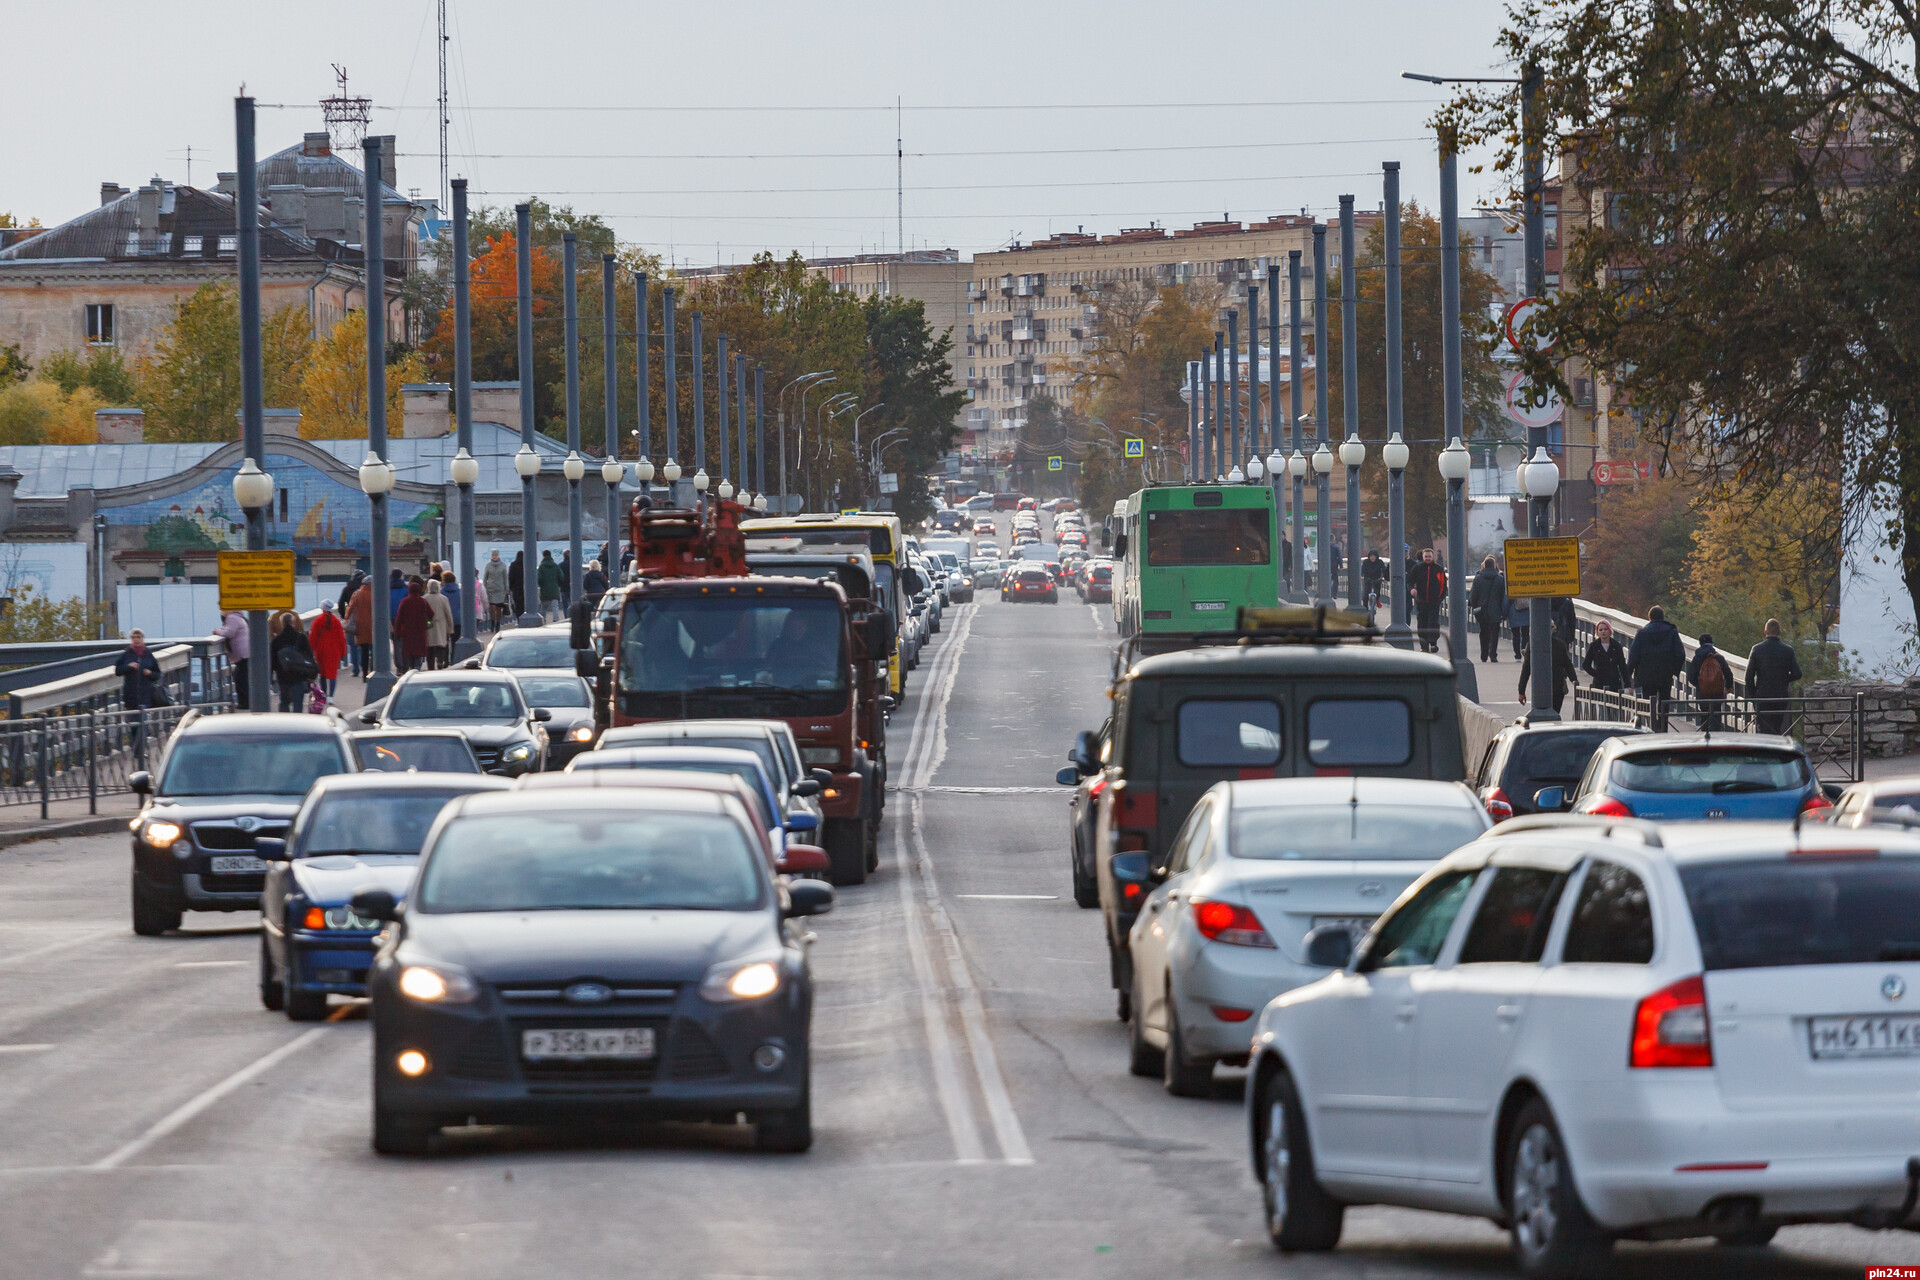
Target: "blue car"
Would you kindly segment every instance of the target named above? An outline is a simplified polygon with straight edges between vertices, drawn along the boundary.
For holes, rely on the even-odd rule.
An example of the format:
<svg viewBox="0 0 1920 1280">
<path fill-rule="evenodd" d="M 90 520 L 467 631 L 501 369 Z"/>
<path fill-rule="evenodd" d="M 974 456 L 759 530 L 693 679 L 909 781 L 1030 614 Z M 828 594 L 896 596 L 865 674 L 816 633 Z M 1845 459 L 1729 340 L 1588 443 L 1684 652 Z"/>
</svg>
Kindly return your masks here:
<svg viewBox="0 0 1920 1280">
<path fill-rule="evenodd" d="M 1831 805 L 1803 748 L 1789 737 L 1752 734 L 1685 734 L 1669 733 L 1606 739 L 1595 751 L 1582 778 L 1569 795 L 1563 787 L 1544 787 L 1534 798 L 1543 812 L 1570 807 L 1573 812 L 1666 821 L 1711 820 L 1791 820 L 1797 816 L 1820 817 Z"/>
<path fill-rule="evenodd" d="M 474 774 L 365 772 L 320 778 L 307 793 L 284 839 L 255 839 L 255 853 L 269 865 L 261 900 L 260 997 L 264 1006 L 297 1021 L 318 1020 L 326 1015 L 329 995 L 363 996 L 382 922 L 357 916 L 348 904 L 357 891 L 378 888 L 403 899 L 413 879 L 425 837 L 446 802 L 474 792 L 512 789 L 510 780 Z"/>
</svg>

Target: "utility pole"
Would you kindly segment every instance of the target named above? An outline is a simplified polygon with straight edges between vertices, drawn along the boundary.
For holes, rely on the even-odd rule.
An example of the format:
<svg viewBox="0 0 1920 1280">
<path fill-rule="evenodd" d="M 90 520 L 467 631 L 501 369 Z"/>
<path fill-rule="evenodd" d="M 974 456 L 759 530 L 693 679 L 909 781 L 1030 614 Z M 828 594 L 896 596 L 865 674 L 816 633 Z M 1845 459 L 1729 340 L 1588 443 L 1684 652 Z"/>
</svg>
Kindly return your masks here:
<svg viewBox="0 0 1920 1280">
<path fill-rule="evenodd" d="M 1523 66 L 1520 86 L 1522 125 L 1524 247 L 1527 294 L 1529 298 L 1542 298 L 1545 291 L 1544 253 L 1543 142 L 1536 104 L 1543 76 L 1537 64 Z M 1529 639 L 1531 678 L 1529 721 L 1556 720 L 1560 718 L 1553 708 L 1553 648 L 1551 599 L 1537 596 L 1529 601 Z M 1553 535 L 1550 500 L 1530 502 L 1532 518 L 1529 532 L 1534 538 Z M 1548 426 L 1527 428 L 1527 453 L 1530 460 L 1549 444 Z"/>
<path fill-rule="evenodd" d="M 1359 573 L 1362 551 L 1361 493 L 1359 463 L 1364 456 L 1364 446 L 1358 444 L 1359 430 L 1357 376 L 1357 268 L 1355 262 L 1355 232 L 1354 197 L 1349 194 L 1340 196 L 1342 296 L 1343 412 L 1345 431 L 1341 454 L 1346 467 L 1349 576 L 1349 607 L 1359 611 L 1364 605 L 1364 589 Z"/>
<path fill-rule="evenodd" d="M 532 457 L 531 471 L 521 474 L 522 494 L 521 613 L 517 621 L 520 627 L 535 627 L 542 624 L 537 595 L 537 477 L 539 469 L 535 443 L 535 399 L 531 268 L 533 252 L 530 203 L 516 204 L 517 332 L 519 391 L 522 444 L 519 455 Z M 377 606 L 386 584 L 382 580 L 375 585 L 376 617 L 381 613 Z M 378 552 L 384 565 L 384 542 Z M 376 652 L 379 648 L 379 633 L 376 627 Z"/>
<path fill-rule="evenodd" d="M 470 272 L 467 179 L 452 181 L 455 324 L 455 375 L 456 443 L 461 471 L 478 467 L 472 460 Z M 479 575 L 475 537 L 473 485 L 455 474 L 459 498 L 459 593 L 461 617 L 456 620 L 462 637 L 453 655 L 463 660 L 480 649 L 475 605 Z"/>
<path fill-rule="evenodd" d="M 668 488 L 668 505 L 675 507 L 681 506 L 677 484 L 681 471 L 678 459 L 677 362 L 676 343 L 675 288 L 666 285 L 663 289 L 664 381 L 667 444 L 665 464 L 662 469 Z"/>
<path fill-rule="evenodd" d="M 1296 472 L 1296 458 L 1301 454 L 1302 438 L 1301 424 L 1303 389 L 1302 382 L 1303 354 L 1301 341 L 1302 311 L 1300 288 L 1301 250 L 1290 250 L 1288 264 L 1289 286 L 1289 317 L 1291 450 L 1288 459 L 1288 470 L 1291 477 L 1290 498 L 1292 552 L 1288 576 L 1289 598 L 1304 599 L 1303 580 L 1305 539 L 1304 518 L 1304 476 Z"/>
<path fill-rule="evenodd" d="M 437 0 L 438 30 L 437 52 L 438 56 L 438 106 L 440 205 L 443 214 L 448 209 L 449 195 L 449 135 L 450 119 L 447 57 L 449 42 L 447 0 Z"/>
<path fill-rule="evenodd" d="M 1455 136 L 1450 127 L 1443 127 L 1439 135 L 1440 163 L 1441 277 L 1445 437 L 1449 451 L 1461 443 L 1464 418 L 1460 302 L 1457 162 Z M 1461 696 L 1478 702 L 1477 673 L 1467 649 L 1465 576 L 1467 567 L 1465 471 L 1457 480 L 1447 475 L 1448 503 L 1448 565 L 1449 655 Z"/>
<path fill-rule="evenodd" d="M 904 239 L 904 176 L 903 121 L 902 98 L 896 95 L 896 241 L 901 260 L 906 259 L 906 247 Z"/>
<path fill-rule="evenodd" d="M 756 363 L 754 385 L 755 445 L 755 491 L 764 502 L 766 475 L 766 456 L 764 426 L 764 397 L 765 367 Z"/>
<path fill-rule="evenodd" d="M 1401 271 L 1399 180 L 1399 162 L 1384 162 L 1383 169 L 1385 216 L 1385 268 L 1384 273 L 1386 392 L 1387 425 L 1391 441 L 1402 441 L 1403 417 L 1402 384 Z M 1413 640 L 1407 617 L 1406 570 L 1407 550 L 1405 546 L 1403 481 L 1404 467 L 1394 468 L 1390 486 L 1390 544 L 1388 556 L 1392 588 L 1391 619 L 1387 635 L 1388 642 L 1400 647 L 1410 647 Z"/>
<path fill-rule="evenodd" d="M 264 382 L 262 354 L 257 180 L 254 98 L 236 97 L 237 202 L 237 255 L 239 259 L 240 291 L 243 457 L 258 467 L 266 461 L 264 438 Z M 269 711 L 271 656 L 267 612 L 254 609 L 247 614 L 248 650 L 247 694 L 249 708 L 255 713 Z M 247 551 L 261 552 L 267 549 L 267 506 L 245 506 Z M 379 288 L 380 277 L 369 271 L 370 288 Z M 371 165 L 378 173 L 377 144 L 373 144 Z M 370 334 L 373 314 L 378 308 L 369 307 Z"/>
</svg>

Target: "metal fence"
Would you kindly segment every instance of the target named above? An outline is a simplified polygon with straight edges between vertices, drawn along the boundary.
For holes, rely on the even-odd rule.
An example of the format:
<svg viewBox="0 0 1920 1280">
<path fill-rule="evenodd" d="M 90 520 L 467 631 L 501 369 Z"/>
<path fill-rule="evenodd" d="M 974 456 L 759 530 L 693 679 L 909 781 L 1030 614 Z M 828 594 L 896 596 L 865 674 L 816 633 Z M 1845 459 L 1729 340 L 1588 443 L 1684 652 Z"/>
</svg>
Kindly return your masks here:
<svg viewBox="0 0 1920 1280">
<path fill-rule="evenodd" d="M 51 801 L 88 798 L 90 813 L 96 813 L 99 796 L 129 792 L 128 775 L 150 767 L 168 736 L 191 709 L 207 714 L 231 710 L 231 703 L 223 702 L 192 708 L 175 705 L 134 710 L 112 709 L 0 722 L 0 806 L 38 804 L 41 818 L 47 818 Z"/>
<path fill-rule="evenodd" d="M 1865 703 L 1863 694 L 1762 699 L 1733 696 L 1717 699 L 1686 698 L 1657 701 L 1629 693 L 1583 688 L 1574 690 L 1574 715 L 1577 719 L 1616 722 L 1658 731 L 1696 729 L 1708 732 L 1786 733 L 1801 742 L 1820 775 L 1827 780 L 1852 782 L 1864 779 Z"/>
</svg>

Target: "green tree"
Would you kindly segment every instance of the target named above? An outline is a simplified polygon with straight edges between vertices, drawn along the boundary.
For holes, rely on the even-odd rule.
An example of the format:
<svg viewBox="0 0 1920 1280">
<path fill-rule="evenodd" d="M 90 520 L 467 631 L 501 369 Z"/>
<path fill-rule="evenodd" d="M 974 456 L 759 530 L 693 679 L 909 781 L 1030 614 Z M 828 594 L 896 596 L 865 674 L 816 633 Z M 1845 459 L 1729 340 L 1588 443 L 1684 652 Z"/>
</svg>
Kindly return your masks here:
<svg viewBox="0 0 1920 1280">
<path fill-rule="evenodd" d="M 900 480 L 893 508 L 910 527 L 931 515 L 933 507 L 925 483 L 941 457 L 951 450 L 960 432 L 955 419 L 966 400 L 965 393 L 954 387 L 948 361 L 952 345 L 951 334 L 933 334 L 920 300 L 875 294 L 865 300 L 867 367 L 862 408 L 878 406 L 862 425 L 863 441 L 875 438 L 879 432 L 905 427 L 904 441 L 889 454 Z M 833 425 L 837 443 L 844 436 L 845 454 L 854 465 L 838 467 L 837 476 L 846 494 L 854 493 L 859 461 L 851 455 L 851 415 Z"/>
<path fill-rule="evenodd" d="M 1125 281 L 1100 289 L 1094 331 L 1094 348 L 1072 397 L 1082 420 L 1067 419 L 1069 434 L 1083 441 L 1086 462 L 1077 495 L 1095 509 L 1110 508 L 1111 501 L 1136 487 L 1142 470 L 1114 464 L 1124 460 L 1118 442 L 1128 437 L 1141 437 L 1147 448 L 1150 475 L 1181 476 L 1188 440 L 1188 408 L 1180 394 L 1189 361 L 1211 342 L 1218 290 L 1207 285 L 1155 286 Z"/>
<path fill-rule="evenodd" d="M 22 353 L 19 344 L 0 345 L 0 387 L 24 381 L 31 375 L 32 369 L 31 363 Z"/>
<path fill-rule="evenodd" d="M 115 347 L 94 347 L 83 357 L 70 350 L 56 351 L 43 360 L 37 374 L 38 378 L 58 384 L 69 396 L 83 386 L 93 389 L 103 404 L 114 406 L 133 405 L 138 397 L 138 383 Z"/>
<path fill-rule="evenodd" d="M 239 436 L 240 381 L 238 293 L 233 284 L 209 282 L 175 305 L 174 318 L 162 334 L 151 357 L 138 363 L 136 402 L 146 411 L 148 439 L 168 441 L 231 440 Z M 308 317 L 296 307 L 288 306 L 263 319 L 262 340 L 265 404 L 269 407 L 291 407 L 298 403 L 299 386 L 311 344 Z"/>
</svg>

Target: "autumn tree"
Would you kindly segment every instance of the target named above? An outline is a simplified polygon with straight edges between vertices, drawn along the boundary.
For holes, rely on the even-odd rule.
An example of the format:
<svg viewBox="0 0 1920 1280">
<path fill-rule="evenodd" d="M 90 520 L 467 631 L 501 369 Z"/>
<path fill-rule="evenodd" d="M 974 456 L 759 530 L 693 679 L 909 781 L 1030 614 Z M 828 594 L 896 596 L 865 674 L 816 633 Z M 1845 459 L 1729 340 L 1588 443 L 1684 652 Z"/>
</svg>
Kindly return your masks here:
<svg viewBox="0 0 1920 1280">
<path fill-rule="evenodd" d="M 146 411 L 148 439 L 166 441 L 210 441 L 235 439 L 239 436 L 240 382 L 238 291 L 231 283 L 209 282 L 175 305 L 173 319 L 161 335 L 152 356 L 140 362 L 135 371 L 136 403 Z M 269 407 L 290 407 L 297 403 L 300 383 L 311 342 L 309 318 L 299 309 L 289 305 L 262 320 L 262 345 L 265 403 Z"/>
<path fill-rule="evenodd" d="M 1700 519 L 1694 508 L 1695 493 L 1680 476 L 1665 474 L 1643 482 L 1603 489 L 1599 519 L 1582 540 L 1582 594 L 1639 617 L 1655 604 L 1672 608 L 1687 586 L 1689 561 Z"/>
<path fill-rule="evenodd" d="M 352 312 L 314 345 L 299 387 L 300 435 L 307 439 L 341 439 L 366 438 L 368 402 L 367 327 L 365 311 Z M 393 435 L 401 434 L 403 385 L 425 380 L 425 360 L 416 352 L 386 365 L 388 427 Z"/>
<path fill-rule="evenodd" d="M 512 230 L 488 233 L 470 266 L 470 328 L 473 380 L 516 382 L 520 377 L 517 329 L 517 246 Z M 564 435 L 563 389 L 564 381 L 563 287 L 560 254 L 535 245 L 532 257 L 535 419 L 544 430 L 559 422 L 559 435 Z M 454 376 L 454 321 L 450 301 L 423 345 L 426 375 L 449 384 Z"/>
<path fill-rule="evenodd" d="M 952 334 L 934 334 L 926 319 L 923 301 L 873 294 L 863 303 L 867 360 L 861 408 L 879 406 L 862 426 L 865 441 L 897 426 L 906 430 L 893 463 L 900 480 L 893 508 L 910 527 L 933 514 L 925 481 L 940 458 L 951 450 L 960 431 L 955 420 L 967 397 L 953 385 L 949 363 Z M 862 467 L 851 446 L 850 418 L 831 427 L 836 446 L 847 462 L 834 470 L 842 493 L 855 493 Z"/>
<path fill-rule="evenodd" d="M 90 387 L 80 386 L 70 393 L 52 380 L 36 379 L 0 388 L 0 444 L 14 445 L 65 444 L 89 444 L 97 440 L 94 411 L 103 406 L 103 401 Z"/>
<path fill-rule="evenodd" d="M 1736 654 L 1760 639 L 1767 618 L 1779 618 L 1787 640 L 1826 640 L 1837 616 L 1840 521 L 1838 515 L 1840 496 L 1836 484 L 1791 474 L 1775 484 L 1769 501 L 1758 507 L 1730 493 L 1706 493 L 1685 572 L 1685 590 L 1674 620 L 1691 633 L 1710 632 L 1723 647 Z"/>
<path fill-rule="evenodd" d="M 1188 404 L 1180 397 L 1188 363 L 1211 343 L 1219 290 L 1210 285 L 1153 286 L 1125 280 L 1099 289 L 1093 350 L 1071 396 L 1074 413 L 1065 419 L 1066 429 L 1086 455 L 1075 493 L 1093 509 L 1109 508 L 1112 501 L 1137 487 L 1142 471 L 1138 465 L 1126 465 L 1118 443 L 1130 436 L 1144 440 L 1148 473 L 1161 476 L 1182 475 L 1188 438 Z"/>
<path fill-rule="evenodd" d="M 70 350 L 55 351 L 42 361 L 36 376 L 59 386 L 69 396 L 83 387 L 90 388 L 105 405 L 122 406 L 135 404 L 139 393 L 137 382 L 116 348 L 109 346 L 95 346 L 83 357 Z"/>
</svg>

